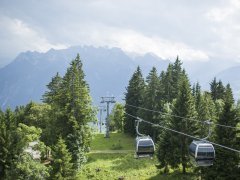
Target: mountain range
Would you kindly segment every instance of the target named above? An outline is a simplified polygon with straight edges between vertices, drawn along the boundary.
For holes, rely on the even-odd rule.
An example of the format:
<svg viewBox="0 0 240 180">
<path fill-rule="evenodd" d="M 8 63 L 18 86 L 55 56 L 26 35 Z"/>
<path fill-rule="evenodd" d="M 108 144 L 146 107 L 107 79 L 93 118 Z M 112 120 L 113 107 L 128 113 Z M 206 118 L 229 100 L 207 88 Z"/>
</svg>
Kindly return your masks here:
<svg viewBox="0 0 240 180">
<path fill-rule="evenodd" d="M 74 59 L 78 52 L 83 63 L 83 67 L 86 77 L 87 82 L 89 83 L 91 96 L 95 105 L 99 104 L 101 96 L 115 96 L 117 101 L 121 101 L 124 97 L 124 93 L 131 77 L 137 66 L 140 66 L 145 77 L 154 65 L 157 68 L 159 73 L 167 68 L 170 61 L 161 58 L 151 53 L 140 56 L 131 56 L 123 51 L 119 48 L 95 47 L 91 46 L 75 46 L 67 49 L 59 50 L 50 49 L 47 53 L 31 52 L 30 51 L 19 54 L 11 63 L 0 69 L 0 108 L 5 109 L 9 107 L 13 108 L 18 105 L 24 105 L 30 101 L 35 101 L 40 102 L 42 96 L 47 89 L 46 85 L 50 82 L 52 77 L 58 72 L 63 76 L 72 59 Z M 240 64 L 228 67 L 224 65 L 220 66 L 217 60 L 214 65 L 214 61 L 208 62 L 189 62 L 182 64 L 189 74 L 191 81 L 194 82 L 199 81 L 202 86 L 203 83 L 203 89 L 209 89 L 209 83 L 215 76 L 223 80 L 224 83 L 231 83 L 236 98 L 240 91 L 240 78 L 238 78 L 238 72 L 240 72 Z"/>
</svg>

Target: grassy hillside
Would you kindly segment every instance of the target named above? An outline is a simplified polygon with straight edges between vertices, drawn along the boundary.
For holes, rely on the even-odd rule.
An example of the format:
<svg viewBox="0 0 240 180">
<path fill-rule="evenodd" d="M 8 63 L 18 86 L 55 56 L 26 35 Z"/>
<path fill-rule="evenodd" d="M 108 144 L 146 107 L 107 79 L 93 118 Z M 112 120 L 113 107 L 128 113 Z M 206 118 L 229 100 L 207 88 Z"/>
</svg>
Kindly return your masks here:
<svg viewBox="0 0 240 180">
<path fill-rule="evenodd" d="M 104 138 L 104 135 L 102 134 L 96 134 L 92 142 L 91 146 L 91 150 L 114 150 L 118 149 L 127 150 L 134 150 L 134 138 L 131 137 L 124 134 L 118 133 L 111 133 L 110 136 L 110 138 Z"/>
<path fill-rule="evenodd" d="M 153 180 L 164 179 L 168 180 L 177 179 L 194 179 L 194 176 L 190 175 L 182 175 L 178 170 L 173 173 L 173 172 L 169 175 L 164 175 L 156 166 L 158 163 L 156 156 L 152 159 L 145 158 L 141 159 L 134 159 L 134 138 L 126 136 L 127 135 L 116 133 L 112 133 L 110 139 L 107 139 L 101 134 L 96 135 L 92 143 L 92 151 L 88 155 L 88 161 L 79 175 L 77 179 L 109 180 L 119 179 L 130 180 L 141 180 L 148 179 Z M 121 150 L 125 153 L 112 153 L 114 148 L 119 141 L 122 147 Z M 119 151 L 117 148 L 115 151 Z"/>
</svg>

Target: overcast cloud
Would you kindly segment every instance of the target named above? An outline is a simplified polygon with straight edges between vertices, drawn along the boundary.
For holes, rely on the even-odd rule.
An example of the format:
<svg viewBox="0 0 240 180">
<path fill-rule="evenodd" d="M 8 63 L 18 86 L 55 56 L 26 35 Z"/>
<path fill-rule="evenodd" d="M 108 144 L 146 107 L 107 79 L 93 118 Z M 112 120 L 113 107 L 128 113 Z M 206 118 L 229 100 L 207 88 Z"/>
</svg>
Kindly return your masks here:
<svg viewBox="0 0 240 180">
<path fill-rule="evenodd" d="M 125 51 L 141 54 L 148 52 L 154 53 L 160 57 L 165 58 L 172 59 L 179 55 L 183 61 L 207 61 L 213 58 L 226 59 L 230 61 L 238 61 L 240 58 L 240 0 L 167 0 L 59 0 L 0 0 L 0 66 L 7 64 L 17 56 L 21 51 L 34 50 L 44 52 L 51 48 L 59 49 L 77 45 L 90 45 L 97 46 L 120 47 Z"/>
</svg>

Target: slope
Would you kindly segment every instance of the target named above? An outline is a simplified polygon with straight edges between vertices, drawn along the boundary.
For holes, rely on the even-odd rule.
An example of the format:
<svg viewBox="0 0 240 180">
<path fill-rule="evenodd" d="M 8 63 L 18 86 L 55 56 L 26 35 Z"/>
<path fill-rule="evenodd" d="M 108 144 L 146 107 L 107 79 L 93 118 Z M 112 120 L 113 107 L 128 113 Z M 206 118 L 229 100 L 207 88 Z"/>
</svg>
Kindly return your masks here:
<svg viewBox="0 0 240 180">
<path fill-rule="evenodd" d="M 162 179 L 195 179 L 195 176 L 191 174 L 186 175 L 182 175 L 179 170 L 171 171 L 170 175 L 164 175 L 156 166 L 158 162 L 156 158 L 150 159 L 134 159 L 134 151 L 125 153 L 126 151 L 134 149 L 134 138 L 128 136 L 124 134 L 116 133 L 112 133 L 109 139 L 104 138 L 102 134 L 97 134 L 94 139 L 92 143 L 92 151 L 88 155 L 88 161 L 81 171 L 78 175 L 78 179 L 91 179 L 96 180 L 121 179 L 142 180 L 149 179 L 153 180 Z M 112 150 L 117 146 L 122 148 L 119 148 L 125 152 L 121 153 L 108 153 L 109 150 L 118 152 L 119 149 Z M 94 153 L 94 151 L 101 151 L 101 153 Z M 120 147 L 118 145 L 120 141 Z"/>
</svg>

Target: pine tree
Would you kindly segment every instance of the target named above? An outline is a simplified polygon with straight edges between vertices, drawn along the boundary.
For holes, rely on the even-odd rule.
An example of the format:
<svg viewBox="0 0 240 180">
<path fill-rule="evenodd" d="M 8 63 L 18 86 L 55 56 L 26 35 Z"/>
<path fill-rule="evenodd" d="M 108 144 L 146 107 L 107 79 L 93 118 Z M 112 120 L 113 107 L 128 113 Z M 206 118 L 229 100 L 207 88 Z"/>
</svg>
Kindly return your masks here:
<svg viewBox="0 0 240 180">
<path fill-rule="evenodd" d="M 4 114 L 0 109 L 0 179 L 4 179 L 3 178 L 5 174 L 5 164 L 7 156 L 6 141 L 5 136 L 6 138 L 6 127 Z"/>
<path fill-rule="evenodd" d="M 159 163 L 160 163 L 159 168 L 164 168 L 164 173 L 168 173 L 169 171 L 169 165 L 173 155 L 172 153 L 173 145 L 171 142 L 171 140 L 172 132 L 161 129 L 159 130 L 163 132 L 159 134 L 159 141 L 157 141 L 157 148 L 156 152 Z M 164 122 L 163 122 L 160 124 L 166 127 L 170 127 L 171 116 L 172 110 L 170 109 L 171 105 L 170 103 L 166 103 L 164 106 L 163 110 L 164 116 Z"/>
<path fill-rule="evenodd" d="M 192 95 L 189 81 L 186 75 L 181 77 L 183 78 L 180 80 L 179 91 L 177 98 L 175 104 L 174 102 L 173 113 L 174 117 L 172 118 L 170 127 L 178 131 L 193 135 L 195 135 L 198 133 L 198 129 L 196 128 L 196 124 L 194 121 L 190 121 L 186 118 L 196 118 L 197 113 L 196 113 L 194 100 Z M 188 149 L 189 145 L 191 142 L 191 140 L 185 136 L 179 135 L 176 135 L 172 136 L 171 141 L 173 147 L 172 152 L 172 158 L 170 164 L 171 166 L 176 167 L 177 167 L 180 162 L 181 164 L 183 173 L 187 173 L 186 172 L 187 165 L 189 161 Z M 179 118 L 182 117 L 184 118 Z"/>
<path fill-rule="evenodd" d="M 54 179 L 73 179 L 76 173 L 73 167 L 73 163 L 71 163 L 72 157 L 71 158 L 71 154 L 68 150 L 64 140 L 60 137 L 58 140 L 58 141 L 53 150 L 53 155 L 52 153 L 53 159 L 52 169 L 53 168 L 51 175 L 51 178 Z"/>
<path fill-rule="evenodd" d="M 201 95 L 201 87 L 199 83 L 197 82 L 193 89 L 194 90 L 193 95 L 195 99 L 195 104 L 197 110 L 199 107 Z"/>
<path fill-rule="evenodd" d="M 153 110 L 160 111 L 162 110 L 160 106 L 160 100 L 156 99 L 159 97 L 159 89 L 160 83 L 156 68 L 154 67 L 153 67 L 146 79 L 146 84 L 147 82 L 146 89 L 144 95 L 144 101 L 142 107 Z M 159 113 L 154 112 L 150 111 L 143 110 L 139 110 L 139 113 L 140 117 L 150 122 L 157 123 L 159 123 L 160 119 L 159 117 Z M 147 124 L 143 126 L 140 125 L 140 129 L 142 132 L 143 133 L 147 135 L 150 135 L 153 139 L 155 141 L 157 137 L 157 130 L 150 125 L 148 124 Z"/>
<path fill-rule="evenodd" d="M 217 88 L 218 84 L 215 76 L 213 80 L 210 84 L 210 89 L 212 98 L 214 101 L 217 100 Z"/>
<path fill-rule="evenodd" d="M 5 179 L 6 175 L 6 173 L 10 168 L 13 162 L 16 158 L 16 155 L 19 154 L 17 150 L 18 148 L 16 147 L 17 141 L 16 131 L 17 127 L 14 114 L 10 109 L 8 109 L 4 112 L 6 113 L 1 112 L 0 121 L 0 167 L 1 171 L 0 172 L 0 178 Z"/>
<path fill-rule="evenodd" d="M 207 126 L 204 122 L 208 120 L 212 122 L 215 122 L 217 117 L 216 116 L 216 112 L 215 105 L 210 95 L 206 93 L 203 94 L 199 93 L 201 94 L 197 95 L 196 104 L 196 108 L 198 119 L 199 120 L 203 122 L 200 124 L 198 123 L 199 126 L 201 126 L 200 131 L 200 137 L 203 137 L 207 135 L 208 133 L 208 128 L 205 126 Z"/>
<path fill-rule="evenodd" d="M 220 79 L 217 83 L 216 76 L 214 79 L 210 84 L 210 89 L 212 97 L 212 98 L 215 102 L 217 99 L 222 99 L 224 98 L 225 88 L 221 80 Z"/>
<path fill-rule="evenodd" d="M 161 75 L 164 88 L 164 98 L 166 102 L 168 102 L 172 103 L 173 100 L 177 97 L 179 89 L 179 85 L 181 77 L 182 76 L 184 75 L 184 71 L 182 68 L 182 63 L 179 58 L 178 55 L 174 63 L 169 65 L 167 69 L 166 73 L 165 73 Z M 164 75 L 163 77 L 162 75 Z"/>
<path fill-rule="evenodd" d="M 219 80 L 217 89 L 218 91 L 218 99 L 224 99 L 225 98 L 224 95 L 225 97 L 225 92 L 226 90 L 221 80 Z"/>
<path fill-rule="evenodd" d="M 211 167 L 211 171 L 207 174 L 208 179 L 209 178 L 224 179 L 226 178 L 231 179 L 238 179 L 240 175 L 240 173 L 238 167 L 238 154 L 224 149 L 223 148 L 215 147 L 216 151 L 216 159 L 214 164 L 215 165 Z M 226 89 L 224 97 L 224 103 L 223 110 L 217 122 L 218 124 L 227 125 L 235 127 L 237 126 L 238 121 L 236 117 L 236 110 L 234 106 L 234 101 L 232 93 L 232 91 L 229 84 L 226 87 Z M 237 147 L 237 130 L 235 129 L 226 128 L 221 126 L 217 126 L 216 129 L 216 137 L 215 139 L 216 143 L 224 145 L 228 147 L 235 148 Z"/>
<path fill-rule="evenodd" d="M 49 133 L 53 135 L 52 139 L 53 139 L 52 143 L 56 143 L 59 136 L 62 136 L 65 141 L 68 148 L 72 156 L 72 162 L 75 168 L 79 170 L 82 166 L 86 159 L 85 154 L 89 149 L 91 137 L 91 131 L 87 123 L 94 121 L 96 117 L 95 116 L 96 113 L 94 108 L 92 107 L 92 103 L 89 91 L 89 87 L 85 79 L 85 75 L 82 68 L 82 64 L 79 53 L 76 58 L 71 62 L 70 66 L 67 70 L 66 74 L 62 78 L 57 74 L 48 85 L 48 91 L 44 94 L 43 99 L 47 103 L 51 106 L 50 117 L 51 121 L 50 123 L 55 130 Z"/>
<path fill-rule="evenodd" d="M 125 112 L 134 116 L 137 116 L 137 109 L 134 107 L 128 105 L 132 105 L 137 107 L 141 107 L 143 103 L 143 96 L 145 89 L 145 84 L 140 67 L 138 65 L 137 69 L 132 76 L 129 82 L 127 89 L 126 88 L 127 92 L 125 94 L 125 100 L 126 104 L 125 108 Z M 132 117 L 126 115 L 124 119 L 124 132 L 130 134 L 130 135 L 134 135 L 136 134 L 135 127 L 135 119 Z"/>
<path fill-rule="evenodd" d="M 195 99 L 196 105 L 197 115 L 197 119 L 203 123 L 197 123 L 197 126 L 201 128 L 200 129 L 198 136 L 199 138 L 203 138 L 207 137 L 209 132 L 209 128 L 211 128 L 210 131 L 211 129 L 210 135 L 207 140 L 213 141 L 214 134 L 212 125 L 209 127 L 205 122 L 209 120 L 211 122 L 215 122 L 216 120 L 216 113 L 215 104 L 213 100 L 212 99 L 211 95 L 205 92 L 206 93 L 201 94 L 201 91 L 199 95 L 196 95 L 197 99 Z M 206 177 L 205 175 L 209 172 L 209 168 L 201 167 L 197 167 L 199 168 L 195 168 L 195 171 L 199 173 L 202 178 Z"/>
<path fill-rule="evenodd" d="M 173 88 L 174 88 L 173 85 L 175 82 L 173 82 L 173 76 L 172 78 L 173 69 L 173 65 L 171 64 L 169 64 L 167 69 L 166 73 L 162 72 L 160 76 L 163 86 L 164 90 L 164 98 L 166 102 L 173 102 L 171 101 L 175 98 L 172 93 L 174 91 Z"/>
<path fill-rule="evenodd" d="M 62 128 L 66 125 L 65 122 L 64 112 L 61 110 L 65 108 L 64 107 L 63 101 L 64 97 L 62 97 L 62 90 L 63 78 L 57 73 L 52 79 L 50 83 L 47 86 L 47 91 L 44 93 L 43 98 L 43 102 L 48 104 L 49 106 L 50 104 L 50 109 L 48 112 L 49 121 L 48 123 L 47 130 L 46 128 L 47 133 L 51 138 L 45 140 L 45 143 L 50 146 L 52 146 L 56 144 L 59 135 L 62 134 Z"/>
<path fill-rule="evenodd" d="M 61 88 L 60 92 L 61 96 L 60 102 L 61 100 L 60 108 L 62 113 L 63 112 L 57 121 L 61 124 L 61 133 L 65 139 L 70 152 L 72 153 L 72 161 L 76 169 L 80 169 L 82 165 L 85 161 L 85 153 L 88 149 L 90 145 L 90 128 L 88 128 L 88 122 L 95 121 L 95 112 L 92 106 L 91 98 L 89 92 L 89 87 L 87 83 L 84 78 L 85 76 L 82 67 L 82 63 L 78 54 L 77 57 L 71 62 L 71 66 L 68 69 L 63 79 L 63 83 L 61 84 Z"/>
<path fill-rule="evenodd" d="M 124 115 L 125 114 L 124 110 L 124 106 L 122 104 L 118 103 L 116 103 L 113 108 L 109 118 L 110 118 L 110 129 L 113 131 L 123 132 Z"/>
<path fill-rule="evenodd" d="M 172 77 L 173 85 L 172 83 L 173 87 L 173 92 L 171 92 L 172 94 L 172 99 L 177 98 L 179 90 L 178 92 L 178 90 L 180 83 L 181 77 L 184 76 L 185 73 L 183 69 L 182 68 L 182 63 L 178 56 L 177 57 L 173 65 L 172 70 Z"/>
<path fill-rule="evenodd" d="M 60 95 L 59 93 L 62 81 L 62 77 L 61 77 L 58 72 L 52 79 L 51 82 L 47 85 L 48 91 L 45 92 L 43 96 L 43 102 L 49 104 L 58 104 L 59 102 L 59 95 Z"/>
</svg>

